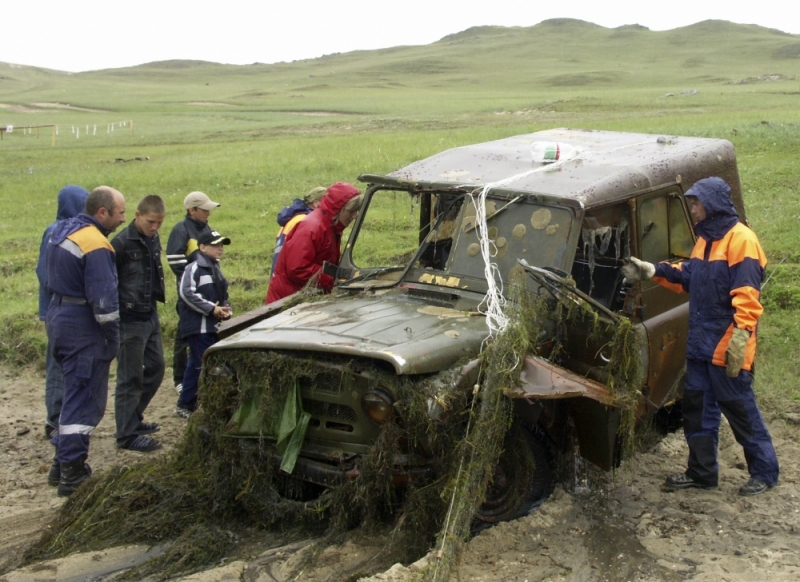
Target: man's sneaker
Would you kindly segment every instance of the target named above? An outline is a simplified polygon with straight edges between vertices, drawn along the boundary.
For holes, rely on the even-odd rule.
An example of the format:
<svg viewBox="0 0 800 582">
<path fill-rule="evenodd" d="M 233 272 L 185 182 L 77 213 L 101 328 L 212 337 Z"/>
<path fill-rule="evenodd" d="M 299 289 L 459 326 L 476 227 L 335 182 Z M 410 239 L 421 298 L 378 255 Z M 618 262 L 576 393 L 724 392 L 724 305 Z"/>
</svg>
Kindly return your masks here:
<svg viewBox="0 0 800 582">
<path fill-rule="evenodd" d="M 178 407 L 177 406 L 174 410 L 174 415 L 188 420 L 191 416 L 193 412 L 189 410 L 184 408 Z"/>
<path fill-rule="evenodd" d="M 756 478 L 751 477 L 746 484 L 742 486 L 739 490 L 739 495 L 746 496 L 751 496 L 760 494 L 772 487 Z"/>
<path fill-rule="evenodd" d="M 61 473 L 60 469 L 60 465 L 54 456 L 48 475 L 48 485 L 53 487 L 57 487 L 59 485 Z"/>
<path fill-rule="evenodd" d="M 126 443 L 117 445 L 119 448 L 136 452 L 140 452 L 144 453 L 153 451 L 159 448 L 161 445 L 158 441 L 150 437 L 142 435 L 138 435 Z"/>
<path fill-rule="evenodd" d="M 182 383 L 176 383 L 174 387 L 177 393 L 180 395 L 182 391 L 183 387 Z"/>
<path fill-rule="evenodd" d="M 689 488 L 698 488 L 706 490 L 714 489 L 717 486 L 704 484 L 693 479 L 685 473 L 680 474 L 670 475 L 666 479 L 666 485 L 669 487 L 678 489 Z"/>
<path fill-rule="evenodd" d="M 133 433 L 140 435 L 145 435 L 154 433 L 160 431 L 160 426 L 156 423 L 152 423 L 140 422 L 137 428 Z"/>
</svg>

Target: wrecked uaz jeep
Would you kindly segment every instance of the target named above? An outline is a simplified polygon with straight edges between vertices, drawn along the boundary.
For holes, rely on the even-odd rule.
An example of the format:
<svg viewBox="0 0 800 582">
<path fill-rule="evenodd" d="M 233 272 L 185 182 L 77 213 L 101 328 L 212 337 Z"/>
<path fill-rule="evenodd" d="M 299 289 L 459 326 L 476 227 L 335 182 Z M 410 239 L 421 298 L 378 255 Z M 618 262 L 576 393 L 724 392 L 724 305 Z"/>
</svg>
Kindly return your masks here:
<svg viewBox="0 0 800 582">
<path fill-rule="evenodd" d="M 366 186 L 364 203 L 343 250 L 333 294 L 279 301 L 222 325 L 222 340 L 206 352 L 203 381 L 227 384 L 240 397 L 225 434 L 275 447 L 273 459 L 301 496 L 361 477 L 372 450 L 387 433 L 396 436 L 382 458 L 397 488 L 427 482 L 443 469 L 434 442 L 437 424 L 466 425 L 468 407 L 481 380 L 482 355 L 489 333 L 485 316 L 488 285 L 512 305 L 522 294 L 539 299 L 555 321 L 539 330 L 530 353 L 519 354 L 518 380 L 504 391 L 520 434 L 506 448 L 476 519 L 488 523 L 517 517 L 551 490 L 553 451 L 577 450 L 582 457 L 606 471 L 620 464 L 625 409 L 614 392 L 609 370 L 615 328 L 627 321 L 635 333 L 632 415 L 637 422 L 681 400 L 688 321 L 688 299 L 651 282 L 627 283 L 619 269 L 632 254 L 650 262 L 688 260 L 696 238 L 683 192 L 699 179 L 717 175 L 728 182 L 741 220 L 745 218 L 733 146 L 726 140 L 582 130 L 556 129 L 448 150 L 387 175 L 361 175 Z M 489 249 L 487 266 L 482 247 Z"/>
</svg>

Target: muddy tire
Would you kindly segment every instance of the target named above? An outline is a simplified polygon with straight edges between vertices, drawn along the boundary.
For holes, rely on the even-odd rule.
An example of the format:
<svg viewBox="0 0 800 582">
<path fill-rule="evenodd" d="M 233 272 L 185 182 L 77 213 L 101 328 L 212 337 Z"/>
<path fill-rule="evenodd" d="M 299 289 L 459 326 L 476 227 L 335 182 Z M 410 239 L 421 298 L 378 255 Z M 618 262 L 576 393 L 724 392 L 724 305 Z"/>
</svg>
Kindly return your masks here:
<svg viewBox="0 0 800 582">
<path fill-rule="evenodd" d="M 503 521 L 507 521 L 527 514 L 551 493 L 553 482 L 553 472 L 544 446 L 527 430 L 516 422 L 505 439 L 503 452 L 495 469 L 494 477 L 487 490 L 486 499 L 476 512 L 474 518 L 474 530 Z"/>
</svg>

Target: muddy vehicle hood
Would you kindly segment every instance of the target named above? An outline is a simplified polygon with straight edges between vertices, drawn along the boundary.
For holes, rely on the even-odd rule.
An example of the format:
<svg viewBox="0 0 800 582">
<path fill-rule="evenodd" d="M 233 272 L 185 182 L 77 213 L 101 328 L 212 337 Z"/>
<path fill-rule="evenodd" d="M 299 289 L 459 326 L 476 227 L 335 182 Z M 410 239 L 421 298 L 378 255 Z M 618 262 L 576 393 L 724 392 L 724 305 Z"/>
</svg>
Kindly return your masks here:
<svg viewBox="0 0 800 582">
<path fill-rule="evenodd" d="M 329 299 L 298 305 L 222 340 L 210 348 L 208 352 L 244 348 L 256 348 L 306 351 L 374 358 L 391 363 L 397 374 L 417 374 L 437 372 L 450 367 L 458 361 L 478 354 L 481 343 L 488 335 L 484 316 L 476 311 L 464 311 L 433 305 L 425 301 L 411 298 L 398 290 L 378 296 L 369 297 Z"/>
</svg>

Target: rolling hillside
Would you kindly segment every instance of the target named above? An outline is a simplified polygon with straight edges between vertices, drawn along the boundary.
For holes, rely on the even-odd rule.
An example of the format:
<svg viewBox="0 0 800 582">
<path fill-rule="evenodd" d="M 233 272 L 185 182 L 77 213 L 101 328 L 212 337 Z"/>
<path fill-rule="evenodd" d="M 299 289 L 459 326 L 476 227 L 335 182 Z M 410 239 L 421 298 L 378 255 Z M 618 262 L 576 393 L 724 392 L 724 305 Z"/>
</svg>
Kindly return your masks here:
<svg viewBox="0 0 800 582">
<path fill-rule="evenodd" d="M 481 101 L 503 95 L 511 108 L 537 105 L 536 97 L 600 97 L 608 90 L 646 91 L 663 87 L 679 90 L 703 87 L 731 90 L 738 83 L 778 74 L 773 79 L 790 79 L 800 74 L 800 36 L 756 26 L 710 21 L 659 33 L 637 25 L 609 29 L 579 20 L 553 19 L 528 28 L 478 27 L 445 37 L 429 45 L 327 55 L 316 59 L 277 64 L 223 65 L 200 61 L 162 61 L 133 67 L 72 74 L 36 68 L 0 64 L 0 117 L 6 117 L 12 105 L 52 116 L 52 109 L 37 107 L 35 103 L 67 103 L 80 108 L 109 110 L 119 113 L 147 113 L 213 109 L 226 113 L 297 111 L 373 115 L 447 111 L 474 111 Z"/>
</svg>

